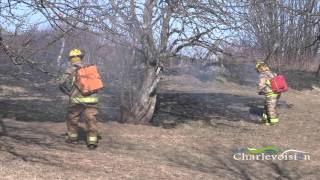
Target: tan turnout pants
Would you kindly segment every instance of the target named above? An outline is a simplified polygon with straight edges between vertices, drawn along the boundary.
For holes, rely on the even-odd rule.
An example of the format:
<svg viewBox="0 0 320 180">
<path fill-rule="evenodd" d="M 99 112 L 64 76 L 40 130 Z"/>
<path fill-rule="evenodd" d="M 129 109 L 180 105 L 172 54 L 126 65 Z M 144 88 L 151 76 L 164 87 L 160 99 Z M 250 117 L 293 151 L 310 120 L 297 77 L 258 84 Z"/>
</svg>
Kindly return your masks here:
<svg viewBox="0 0 320 180">
<path fill-rule="evenodd" d="M 67 127 L 69 135 L 70 134 L 77 134 L 79 126 L 78 126 L 81 115 L 84 115 L 86 124 L 87 134 L 88 137 L 97 137 L 98 133 L 97 123 L 96 116 L 98 112 L 98 108 L 95 106 L 87 106 L 80 104 L 75 104 L 77 105 L 73 105 L 68 108 Z"/>
</svg>

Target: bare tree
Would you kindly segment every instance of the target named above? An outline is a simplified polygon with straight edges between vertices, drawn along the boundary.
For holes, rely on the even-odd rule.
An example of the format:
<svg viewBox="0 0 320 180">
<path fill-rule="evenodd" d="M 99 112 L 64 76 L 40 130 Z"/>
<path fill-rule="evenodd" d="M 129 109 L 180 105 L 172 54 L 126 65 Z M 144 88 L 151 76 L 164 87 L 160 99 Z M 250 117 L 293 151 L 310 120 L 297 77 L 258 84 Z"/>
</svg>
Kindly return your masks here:
<svg viewBox="0 0 320 180">
<path fill-rule="evenodd" d="M 122 47 L 131 55 L 125 57 L 121 64 L 123 71 L 121 75 L 121 94 L 122 121 L 142 123 L 149 122 L 152 117 L 155 106 L 157 94 L 156 90 L 160 79 L 163 64 L 172 57 L 185 56 L 193 57 L 198 55 L 197 50 L 201 49 L 205 52 L 224 52 L 220 44 L 231 45 L 238 44 L 262 51 L 265 55 L 272 54 L 268 61 L 273 65 L 279 67 L 284 64 L 301 66 L 310 66 L 310 59 L 314 57 L 319 46 L 317 42 L 320 30 L 319 15 L 320 3 L 315 0 L 272 0 L 268 1 L 256 0 L 246 0 L 242 1 L 230 0 L 221 1 L 213 0 L 208 1 L 202 0 L 187 0 L 183 1 L 173 0 L 112 0 L 102 1 L 94 0 L 90 1 L 84 0 L 73 1 L 69 0 L 43 0 L 23 1 L 13 0 L 1 4 L 1 17 L 14 24 L 18 32 L 29 24 L 22 19 L 26 14 L 22 15 L 14 11 L 15 8 L 25 7 L 29 13 L 45 18 L 48 25 L 58 33 L 48 44 L 38 48 L 32 48 L 32 51 L 21 44 L 18 49 L 13 49 L 9 46 L 3 45 L 7 53 L 15 63 L 24 62 L 35 65 L 38 61 L 34 61 L 36 53 L 52 44 L 61 41 L 57 59 L 59 65 L 68 40 L 67 36 L 73 33 L 86 32 L 100 38 L 99 47 L 112 43 L 116 49 Z M 94 48 L 86 47 L 89 56 L 92 60 Z M 279 44 L 279 48 L 273 52 L 274 44 Z M 26 37 L 25 44 L 31 44 Z M 136 73 L 135 79 L 131 79 L 133 73 Z"/>
<path fill-rule="evenodd" d="M 266 55 L 273 51 L 274 44 L 278 43 L 280 47 L 268 60 L 269 63 L 276 66 L 286 65 L 300 67 L 306 67 L 310 66 L 318 48 L 317 42 L 317 38 L 319 34 L 319 22 L 318 18 L 319 14 L 319 2 L 314 0 L 299 1 L 295 0 L 275 0 L 265 1 L 249 0 L 249 5 L 243 8 L 244 16 L 242 17 L 244 21 L 246 21 L 244 30 L 246 35 L 245 39 L 253 44 L 253 47 L 261 49 Z"/>
<path fill-rule="evenodd" d="M 125 0 L 91 1 L 81 0 L 77 1 L 59 0 L 52 1 L 48 0 L 43 0 L 39 1 L 11 1 L 6 3 L 2 8 L 10 12 L 12 5 L 18 7 L 25 6 L 46 18 L 53 28 L 60 29 L 63 33 L 56 39 L 63 39 L 66 29 L 60 25 L 62 21 L 71 28 L 75 28 L 93 33 L 103 37 L 110 42 L 131 48 L 132 57 L 135 58 L 137 53 L 143 55 L 143 59 L 135 70 L 141 72 L 140 81 L 137 90 L 130 95 L 136 97 L 132 103 L 121 102 L 121 105 L 123 114 L 122 119 L 129 122 L 144 123 L 149 122 L 152 117 L 154 111 L 156 100 L 156 90 L 160 77 L 163 63 L 172 56 L 185 55 L 194 56 L 192 48 L 202 48 L 211 51 L 223 51 L 218 46 L 214 46 L 216 41 L 228 41 L 235 37 L 233 31 L 239 29 L 241 23 L 238 20 L 237 16 L 238 7 L 243 4 L 233 0 L 221 1 L 197 1 L 189 0 L 185 1 L 149 0 L 140 1 L 134 0 Z M 57 60 L 59 65 L 61 52 L 63 52 L 64 47 L 62 46 Z M 121 99 L 126 102 L 126 97 Z"/>
<path fill-rule="evenodd" d="M 117 1 L 112 0 L 108 1 L 81 1 L 73 2 L 63 1 L 59 2 L 55 1 L 42 1 L 35 4 L 48 20 L 55 21 L 57 20 L 64 21 L 68 24 L 73 24 L 70 22 L 78 22 L 77 28 L 86 29 L 98 34 L 103 35 L 106 39 L 132 48 L 132 58 L 137 51 L 143 54 L 144 58 L 143 64 L 139 70 L 144 71 L 136 98 L 136 102 L 132 103 L 122 102 L 123 112 L 122 120 L 126 121 L 142 123 L 149 122 L 152 117 L 156 100 L 156 88 L 159 81 L 163 62 L 171 57 L 183 54 L 192 55 L 192 47 L 204 48 L 213 51 L 223 51 L 218 47 L 213 45 L 215 41 L 226 41 L 232 37 L 232 31 L 238 28 L 240 24 L 232 11 L 237 11 L 236 7 L 240 4 L 230 0 L 222 2 L 216 1 L 165 1 L 147 0 L 143 1 L 127 0 L 123 0 Z"/>
</svg>

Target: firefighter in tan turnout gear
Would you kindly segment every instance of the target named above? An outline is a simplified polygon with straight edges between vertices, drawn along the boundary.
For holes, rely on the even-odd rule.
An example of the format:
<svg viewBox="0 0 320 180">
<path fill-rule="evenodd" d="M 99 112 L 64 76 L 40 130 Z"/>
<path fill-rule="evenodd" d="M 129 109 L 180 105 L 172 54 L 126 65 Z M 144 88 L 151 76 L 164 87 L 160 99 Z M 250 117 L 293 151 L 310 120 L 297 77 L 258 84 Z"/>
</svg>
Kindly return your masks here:
<svg viewBox="0 0 320 180">
<path fill-rule="evenodd" d="M 270 80 L 276 76 L 276 74 L 271 71 L 267 65 L 263 62 L 259 62 L 256 64 L 256 68 L 257 72 L 261 75 L 259 76 L 258 91 L 259 95 L 264 95 L 265 97 L 265 102 L 264 111 L 262 115 L 262 122 L 266 124 L 267 125 L 276 125 L 279 123 L 279 119 L 278 114 L 276 108 L 278 99 L 280 98 L 280 93 L 276 93 L 272 91 L 271 86 Z"/>
<path fill-rule="evenodd" d="M 90 149 L 95 149 L 98 144 L 98 137 L 97 122 L 96 117 L 98 110 L 97 106 L 98 102 L 98 98 L 96 92 L 88 95 L 83 95 L 77 86 L 75 85 L 77 70 L 83 66 L 82 62 L 81 62 L 84 56 L 82 52 L 78 49 L 72 49 L 69 53 L 69 58 L 71 65 L 65 72 L 59 80 L 60 88 L 63 92 L 69 95 L 69 103 L 67 119 L 67 136 L 66 143 L 77 143 L 79 135 L 78 134 L 78 125 L 81 114 L 85 117 L 87 132 L 87 147 Z"/>
</svg>

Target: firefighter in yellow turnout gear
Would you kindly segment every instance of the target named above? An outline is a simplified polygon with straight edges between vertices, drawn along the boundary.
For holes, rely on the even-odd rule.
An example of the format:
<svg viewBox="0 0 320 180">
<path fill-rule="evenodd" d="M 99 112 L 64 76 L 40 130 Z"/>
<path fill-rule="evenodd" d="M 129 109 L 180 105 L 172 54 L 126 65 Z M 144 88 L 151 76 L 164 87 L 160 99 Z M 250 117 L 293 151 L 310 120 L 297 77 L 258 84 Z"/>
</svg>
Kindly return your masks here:
<svg viewBox="0 0 320 180">
<path fill-rule="evenodd" d="M 78 140 L 78 125 L 80 118 L 82 114 L 84 115 L 86 120 L 87 136 L 87 147 L 90 149 L 95 149 L 98 144 L 98 136 L 97 123 L 96 116 L 98 112 L 98 108 L 97 105 L 99 100 L 96 93 L 88 95 L 82 95 L 78 88 L 75 84 L 76 78 L 76 73 L 77 69 L 83 66 L 81 62 L 84 56 L 82 52 L 78 49 L 72 49 L 69 54 L 69 58 L 71 66 L 67 68 L 65 72 L 59 80 L 60 89 L 64 92 L 69 95 L 69 103 L 67 119 L 67 136 L 66 143 L 76 143 Z"/>
<path fill-rule="evenodd" d="M 264 111 L 262 115 L 262 122 L 266 124 L 267 125 L 276 125 L 279 123 L 279 119 L 278 114 L 276 109 L 277 103 L 280 97 L 280 94 L 272 91 L 270 81 L 272 78 L 276 76 L 276 74 L 271 71 L 267 65 L 263 62 L 258 62 L 256 65 L 256 71 L 260 74 L 259 76 L 258 91 L 259 95 L 265 95 L 265 102 Z"/>
</svg>

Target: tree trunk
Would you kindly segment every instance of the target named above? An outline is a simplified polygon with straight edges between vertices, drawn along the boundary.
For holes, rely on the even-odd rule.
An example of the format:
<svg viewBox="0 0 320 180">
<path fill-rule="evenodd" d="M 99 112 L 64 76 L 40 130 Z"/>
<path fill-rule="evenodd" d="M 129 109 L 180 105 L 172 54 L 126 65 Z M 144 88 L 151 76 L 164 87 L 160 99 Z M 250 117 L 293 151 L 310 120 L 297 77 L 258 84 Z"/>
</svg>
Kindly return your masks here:
<svg viewBox="0 0 320 180">
<path fill-rule="evenodd" d="M 61 62 L 62 57 L 65 49 L 65 37 L 64 34 L 61 40 L 62 42 L 61 47 L 59 53 L 58 57 L 57 55 L 57 61 L 56 59 L 58 67 L 61 68 L 62 63 Z"/>
<path fill-rule="evenodd" d="M 316 72 L 316 77 L 318 77 L 320 72 L 320 63 Z"/>
<path fill-rule="evenodd" d="M 145 124 L 150 122 L 153 116 L 153 115 L 155 108 L 157 96 L 155 91 L 158 84 L 160 80 L 160 73 L 161 69 L 162 68 L 158 67 L 156 69 L 152 68 L 149 68 L 146 73 L 141 90 L 138 97 L 139 97 L 138 100 L 131 109 L 128 108 L 123 105 L 122 104 L 120 108 L 121 114 L 121 122 L 126 122 L 138 124 Z"/>
</svg>

